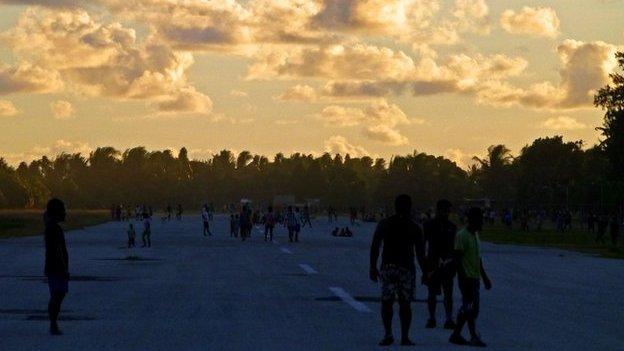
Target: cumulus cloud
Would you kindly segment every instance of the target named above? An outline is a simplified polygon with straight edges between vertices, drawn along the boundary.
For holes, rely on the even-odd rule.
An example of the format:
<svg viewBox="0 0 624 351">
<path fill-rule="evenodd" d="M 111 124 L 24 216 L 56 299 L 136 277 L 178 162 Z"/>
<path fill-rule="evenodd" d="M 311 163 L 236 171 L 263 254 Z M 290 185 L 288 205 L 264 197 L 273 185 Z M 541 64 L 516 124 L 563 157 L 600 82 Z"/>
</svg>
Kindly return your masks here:
<svg viewBox="0 0 624 351">
<path fill-rule="evenodd" d="M 503 12 L 500 19 L 500 23 L 503 29 L 508 32 L 514 34 L 527 34 L 537 36 L 556 38 L 559 34 L 560 21 L 555 10 L 548 7 L 542 7 L 534 8 L 526 6 L 517 12 L 513 10 L 509 9 Z"/>
<path fill-rule="evenodd" d="M 409 144 L 408 138 L 400 134 L 400 132 L 386 125 L 375 125 L 373 126 L 368 126 L 364 128 L 364 133 L 369 139 L 396 146 Z"/>
<path fill-rule="evenodd" d="M 529 64 L 522 57 L 510 57 L 502 54 L 488 55 L 480 55 L 455 54 L 439 61 L 426 57 L 416 61 L 404 52 L 399 50 L 360 43 L 351 43 L 310 48 L 306 47 L 295 50 L 276 50 L 260 53 L 248 70 L 247 79 L 290 79 L 313 78 L 330 80 L 321 94 L 328 97 L 346 97 L 350 96 L 369 97 L 379 97 L 409 89 L 416 95 L 426 95 L 447 92 L 464 92 L 472 90 L 483 81 L 508 78 L 521 74 Z M 313 96 L 310 90 L 306 96 Z"/>
<path fill-rule="evenodd" d="M 258 53 L 248 71 L 247 79 L 258 79 L 281 78 L 286 79 L 303 78 L 349 79 L 404 80 L 415 74 L 416 67 L 413 60 L 404 52 L 362 43 L 354 43 L 312 47 L 302 47 L 294 50 L 278 49 Z"/>
<path fill-rule="evenodd" d="M 20 111 L 16 108 L 12 102 L 7 100 L 0 100 L 0 116 L 8 117 L 17 115 Z"/>
<path fill-rule="evenodd" d="M 106 24 L 101 22 L 82 9 L 46 10 L 29 8 L 25 11 L 15 27 L 1 34 L 1 40 L 6 43 L 21 60 L 34 63 L 21 65 L 21 69 L 5 69 L 0 71 L 0 93 L 5 85 L 9 91 L 32 90 L 50 91 L 62 79 L 86 94 L 123 99 L 141 99 L 158 100 L 160 109 L 166 111 L 208 111 L 212 105 L 208 98 L 195 91 L 187 82 L 187 71 L 194 61 L 190 53 L 173 50 L 170 46 L 157 42 L 153 37 L 143 41 L 138 40 L 134 29 L 125 27 L 117 22 Z M 30 80 L 14 78 L 22 71 L 28 72 Z M 37 67 L 49 67 L 49 72 Z M 3 75 L 13 79 L 2 79 Z"/>
<path fill-rule="evenodd" d="M 15 93 L 49 93 L 58 91 L 62 89 L 64 85 L 58 72 L 53 70 L 43 68 L 39 66 L 26 62 L 22 62 L 11 66 L 0 63 L 0 95 Z"/>
<path fill-rule="evenodd" d="M 381 100 L 370 105 L 363 109 L 354 107 L 347 107 L 335 105 L 329 106 L 323 109 L 317 118 L 323 121 L 327 126 L 346 127 L 362 125 L 362 133 L 369 139 L 392 145 L 403 145 L 408 143 L 408 139 L 397 130 L 395 126 L 415 123 L 422 124 L 423 120 L 411 120 L 407 116 L 397 105 L 391 104 L 384 100 Z"/>
<path fill-rule="evenodd" d="M 33 5 L 51 7 L 61 7 L 59 8 L 68 7 L 74 7 L 84 5 L 84 1 L 78 0 L 0 0 L 0 4 L 17 5 Z"/>
<path fill-rule="evenodd" d="M 335 0 L 323 0 L 323 9 L 313 17 L 313 25 L 329 30 L 340 30 L 354 32 L 361 32 L 375 34 L 398 35 L 416 28 L 423 28 L 428 26 L 433 16 L 438 12 L 440 5 L 437 1 L 413 0 L 398 0 L 394 1 L 380 0 L 351 0 L 347 1 Z"/>
<path fill-rule="evenodd" d="M 369 154 L 362 146 L 352 144 L 343 136 L 338 135 L 334 135 L 325 141 L 325 151 L 331 154 L 339 154 L 343 155 L 348 154 L 355 157 L 359 157 L 364 156 Z"/>
<path fill-rule="evenodd" d="M 276 97 L 277 100 L 288 101 L 292 101 L 311 102 L 316 101 L 318 97 L 315 89 L 308 85 L 302 84 L 298 84 L 288 89 L 282 94 Z"/>
<path fill-rule="evenodd" d="M 503 82 L 491 82 L 483 86 L 476 95 L 481 103 L 505 106 L 509 106 L 517 104 L 535 108 L 558 109 L 570 109 L 592 106 L 594 92 L 609 82 L 609 74 L 618 66 L 614 55 L 618 48 L 614 45 L 599 41 L 593 42 L 584 42 L 572 40 L 565 40 L 557 49 L 563 67 L 559 70 L 561 79 L 557 85 L 547 81 L 536 83 L 527 88 L 519 88 Z"/>
<path fill-rule="evenodd" d="M 73 117 L 74 110 L 72 105 L 69 101 L 59 100 L 51 103 L 50 106 L 55 118 L 58 119 L 69 119 Z"/>
<path fill-rule="evenodd" d="M 489 34 L 490 30 L 489 8 L 485 0 L 456 0 L 453 15 L 457 20 L 456 25 L 460 30 L 475 32 L 481 34 Z"/>
<path fill-rule="evenodd" d="M 328 106 L 322 110 L 318 117 L 320 119 L 325 122 L 326 125 L 331 126 L 345 127 L 358 125 L 366 119 L 364 111 L 358 108 L 354 108 L 339 106 Z"/>
<path fill-rule="evenodd" d="M 59 139 L 47 146 L 36 145 L 29 149 L 23 152 L 14 153 L 2 152 L 2 156 L 9 164 L 16 165 L 22 162 L 30 162 L 43 156 L 51 158 L 55 157 L 62 153 L 72 154 L 76 153 L 80 153 L 84 156 L 88 156 L 89 154 L 94 148 L 87 143 L 82 141 L 71 141 L 63 139 Z"/>
<path fill-rule="evenodd" d="M 473 158 L 475 155 L 471 153 L 468 153 L 461 149 L 455 148 L 450 148 L 445 151 L 444 156 L 453 162 L 454 162 L 461 168 L 466 169 L 472 164 L 474 164 L 474 160 Z"/>
<path fill-rule="evenodd" d="M 247 97 L 248 95 L 248 93 L 244 91 L 238 90 L 231 90 L 229 94 L 231 95 L 229 96 L 240 97 Z"/>
<path fill-rule="evenodd" d="M 547 119 L 540 124 L 541 127 L 546 129 L 558 131 L 567 131 L 584 129 L 588 128 L 588 126 L 571 117 L 565 116 L 559 116 L 557 117 L 552 117 Z"/>
<path fill-rule="evenodd" d="M 158 110 L 165 112 L 179 112 L 198 113 L 209 114 L 212 110 L 213 102 L 207 95 L 197 91 L 193 88 L 184 88 L 175 95 L 162 101 L 157 104 Z"/>
</svg>

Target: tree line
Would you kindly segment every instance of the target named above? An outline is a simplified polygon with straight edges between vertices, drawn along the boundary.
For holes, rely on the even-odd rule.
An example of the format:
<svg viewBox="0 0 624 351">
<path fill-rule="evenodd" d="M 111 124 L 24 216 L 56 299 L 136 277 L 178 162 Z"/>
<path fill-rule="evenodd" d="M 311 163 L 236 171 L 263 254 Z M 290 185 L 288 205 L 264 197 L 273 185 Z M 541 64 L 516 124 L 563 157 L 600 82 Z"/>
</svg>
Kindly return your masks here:
<svg viewBox="0 0 624 351">
<path fill-rule="evenodd" d="M 206 160 L 190 160 L 184 147 L 175 155 L 171 150 L 151 151 L 139 146 L 123 151 L 110 147 L 99 147 L 87 155 L 63 153 L 53 158 L 44 156 L 29 163 L 23 162 L 13 168 L 0 157 L 0 208 L 41 208 L 52 195 L 62 198 L 73 208 L 108 208 L 113 204 L 149 204 L 158 207 L 178 203 L 194 209 L 209 201 L 218 206 L 249 198 L 259 203 L 270 203 L 276 194 L 293 195 L 297 200 L 320 199 L 322 204 L 340 208 L 355 206 L 379 207 L 389 205 L 397 193 L 409 193 L 416 203 L 428 207 L 441 197 L 459 203 L 469 199 L 491 199 L 493 206 L 530 208 L 543 207 L 588 207 L 610 211 L 619 207 L 624 197 L 624 76 L 616 71 L 611 76 L 612 83 L 599 90 L 595 97 L 595 105 L 605 111 L 603 125 L 599 127 L 602 137 L 599 144 L 584 149 L 583 141 L 564 141 L 561 136 L 535 139 L 514 156 L 505 145 L 494 145 L 488 148 L 487 157 L 475 159 L 475 164 L 465 170 L 447 158 L 417 152 L 388 159 L 325 154 L 319 156 L 297 153 L 287 156 L 279 152 L 271 159 L 245 150 L 237 155 L 225 149 Z M 617 53 L 619 68 L 624 70 L 624 53 Z"/>
</svg>

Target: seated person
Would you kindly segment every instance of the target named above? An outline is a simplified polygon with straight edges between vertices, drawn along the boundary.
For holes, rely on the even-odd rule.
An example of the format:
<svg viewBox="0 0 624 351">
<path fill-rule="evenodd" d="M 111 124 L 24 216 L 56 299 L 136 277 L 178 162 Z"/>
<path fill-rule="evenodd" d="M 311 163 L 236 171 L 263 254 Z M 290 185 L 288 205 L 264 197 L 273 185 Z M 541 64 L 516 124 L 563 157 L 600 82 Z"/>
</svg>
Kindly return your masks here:
<svg viewBox="0 0 624 351">
<path fill-rule="evenodd" d="M 331 235 L 335 237 L 338 236 L 339 230 L 339 229 L 337 226 L 331 233 Z"/>
<path fill-rule="evenodd" d="M 351 237 L 353 236 L 353 232 L 348 228 L 350 227 L 345 227 L 344 236 L 347 237 Z"/>
</svg>

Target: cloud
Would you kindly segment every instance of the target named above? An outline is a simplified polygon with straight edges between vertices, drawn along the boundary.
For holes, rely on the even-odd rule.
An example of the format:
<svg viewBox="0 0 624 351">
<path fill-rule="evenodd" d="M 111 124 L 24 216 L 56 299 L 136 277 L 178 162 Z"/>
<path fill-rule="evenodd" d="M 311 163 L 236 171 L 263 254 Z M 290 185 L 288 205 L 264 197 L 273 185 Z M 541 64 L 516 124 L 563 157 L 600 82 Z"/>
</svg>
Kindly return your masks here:
<svg viewBox="0 0 624 351">
<path fill-rule="evenodd" d="M 303 78 L 350 79 L 399 80 L 405 80 L 414 75 L 416 68 L 413 59 L 403 52 L 390 49 L 362 43 L 355 43 L 347 45 L 332 45 L 316 47 L 306 47 L 289 50 L 274 49 L 259 53 L 254 58 L 255 62 L 249 67 L 247 79 L 267 79 L 280 78 L 284 79 Z"/>
<path fill-rule="evenodd" d="M 62 89 L 64 85 L 58 72 L 53 70 L 45 69 L 39 66 L 26 62 L 21 62 L 15 65 L 10 66 L 0 63 L 0 95 L 15 93 L 49 93 L 58 91 Z"/>
<path fill-rule="evenodd" d="M 468 153 L 463 150 L 456 148 L 450 148 L 445 151 L 444 156 L 450 160 L 456 163 L 460 168 L 467 169 L 470 165 L 475 163 L 473 157 L 476 156 L 472 153 Z"/>
<path fill-rule="evenodd" d="M 334 105 L 324 108 L 317 117 L 324 122 L 327 126 L 344 127 L 363 125 L 362 133 L 369 139 L 392 145 L 403 145 L 408 143 L 408 139 L 399 132 L 395 127 L 398 125 L 404 125 L 414 123 L 422 124 L 425 121 L 416 119 L 412 120 L 408 118 L 404 112 L 396 105 L 390 104 L 385 100 L 381 100 L 373 103 L 363 109 L 359 108 Z"/>
<path fill-rule="evenodd" d="M 74 110 L 71 103 L 67 101 L 61 100 L 57 100 L 59 101 L 52 102 L 50 105 L 55 118 L 58 119 L 69 119 L 73 117 Z"/>
<path fill-rule="evenodd" d="M 609 74 L 618 66 L 615 58 L 616 46 L 600 41 L 590 43 L 572 40 L 565 40 L 557 49 L 563 66 L 560 70 L 560 82 L 556 85 L 547 81 L 536 83 L 527 88 L 519 88 L 503 82 L 490 82 L 482 86 L 476 95 L 480 103 L 504 106 L 519 105 L 536 108 L 549 109 L 570 109 L 588 107 L 592 106 L 594 92 L 601 87 L 609 83 Z"/>
<path fill-rule="evenodd" d="M 438 11 L 440 7 L 438 1 L 406 0 L 389 1 L 385 0 L 351 0 L 347 1 L 335 0 L 324 0 L 322 10 L 315 15 L 312 21 L 315 26 L 328 30 L 335 30 L 351 32 L 362 32 L 367 34 L 388 35 L 398 35 L 415 29 L 427 27 L 432 18 Z"/>
<path fill-rule="evenodd" d="M 558 131 L 567 131 L 584 129 L 588 128 L 588 126 L 571 117 L 565 116 L 559 116 L 557 117 L 552 117 L 547 119 L 540 124 L 541 127 L 547 129 Z"/>
<path fill-rule="evenodd" d="M 291 101 L 310 102 L 315 102 L 318 98 L 316 91 L 313 87 L 303 84 L 298 84 L 288 89 L 283 93 L 274 98 L 283 101 Z"/>
<path fill-rule="evenodd" d="M 214 151 L 210 149 L 194 148 L 188 150 L 188 155 L 189 159 L 194 160 L 207 160 L 211 159 L 214 154 Z"/>
<path fill-rule="evenodd" d="M 11 101 L 5 100 L 0 100 L 0 117 L 4 116 L 5 117 L 15 116 L 16 115 L 20 113 L 20 112 L 14 105 Z"/>
<path fill-rule="evenodd" d="M 16 165 L 22 162 L 30 162 L 43 156 L 51 158 L 55 157 L 62 153 L 72 154 L 79 153 L 84 156 L 88 156 L 89 154 L 94 148 L 87 143 L 82 141 L 70 141 L 63 139 L 59 139 L 48 146 L 44 146 L 36 145 L 26 151 L 17 153 L 12 153 L 2 152 L 2 157 L 6 159 L 9 164 Z"/>
<path fill-rule="evenodd" d="M 248 93 L 244 91 L 238 90 L 231 90 L 229 94 L 231 95 L 229 96 L 240 97 L 248 97 Z"/>
<path fill-rule="evenodd" d="M 460 30 L 473 32 L 481 34 L 489 34 L 490 30 L 489 8 L 485 0 L 456 0 L 453 15 L 457 20 L 456 25 Z"/>
<path fill-rule="evenodd" d="M 258 53 L 248 71 L 247 79 L 325 79 L 329 81 L 318 95 L 311 87 L 303 86 L 294 87 L 280 97 L 284 99 L 314 101 L 320 98 L 377 98 L 400 93 L 409 90 L 415 95 L 429 95 L 449 92 L 472 93 L 481 85 L 488 81 L 499 80 L 517 76 L 524 72 L 529 63 L 524 58 L 507 56 L 502 54 L 487 55 L 477 54 L 454 54 L 440 61 L 427 57 L 423 57 L 417 61 L 402 51 L 361 43 L 350 43 L 338 45 L 315 47 L 305 47 L 294 50 L 271 50 Z"/>
<path fill-rule="evenodd" d="M 369 154 L 362 146 L 351 144 L 345 137 L 338 135 L 334 135 L 325 141 L 325 151 L 331 154 L 339 154 L 344 155 L 348 154 L 355 157 L 359 157 L 364 156 Z"/>
<path fill-rule="evenodd" d="M 4 4 L 13 5 L 31 5 L 51 7 L 55 8 L 57 7 L 61 8 L 68 7 L 75 7 L 79 6 L 84 5 L 84 1 L 78 0 L 0 0 L 0 5 Z"/>
<path fill-rule="evenodd" d="M 329 106 L 324 108 L 318 117 L 328 125 L 341 127 L 354 126 L 359 124 L 363 122 L 366 118 L 364 111 L 358 108 L 352 108 L 340 106 Z"/>
<path fill-rule="evenodd" d="M 509 9 L 503 12 L 500 19 L 500 23 L 503 29 L 508 32 L 514 34 L 527 34 L 537 36 L 553 38 L 557 37 L 560 33 L 559 29 L 560 21 L 554 9 L 547 7 L 540 7 L 534 8 L 526 6 L 519 12 Z"/>
<path fill-rule="evenodd" d="M 396 146 L 405 145 L 409 143 L 408 138 L 402 135 L 396 130 L 386 125 L 376 125 L 372 126 L 364 127 L 364 133 L 369 139 Z"/>
<path fill-rule="evenodd" d="M 185 88 L 181 90 L 173 97 L 165 99 L 157 104 L 158 110 L 165 112 L 181 112 L 196 113 L 209 114 L 212 110 L 213 102 L 207 95 L 197 91 L 192 87 L 190 88 Z"/>
<path fill-rule="evenodd" d="M 52 90 L 51 83 L 62 80 L 68 83 L 79 91 L 88 95 L 109 97 L 119 99 L 135 99 L 156 100 L 160 102 L 161 110 L 207 110 L 210 105 L 205 97 L 201 100 L 193 87 L 188 84 L 187 71 L 194 61 L 190 53 L 173 50 L 170 46 L 157 41 L 153 36 L 144 41 L 139 41 L 134 29 L 125 27 L 117 22 L 103 23 L 82 9 L 71 9 L 51 10 L 36 8 L 29 8 L 23 13 L 16 26 L 1 34 L 0 38 L 21 61 L 34 63 L 21 65 L 23 71 L 29 71 L 30 80 L 3 79 L 0 72 L 0 93 L 3 85 L 9 85 L 12 92 L 33 90 L 46 91 Z M 4 69 L 5 75 L 12 77 L 21 70 Z M 47 67 L 49 72 L 38 68 Z M 52 84 L 56 87 L 60 84 Z"/>
</svg>

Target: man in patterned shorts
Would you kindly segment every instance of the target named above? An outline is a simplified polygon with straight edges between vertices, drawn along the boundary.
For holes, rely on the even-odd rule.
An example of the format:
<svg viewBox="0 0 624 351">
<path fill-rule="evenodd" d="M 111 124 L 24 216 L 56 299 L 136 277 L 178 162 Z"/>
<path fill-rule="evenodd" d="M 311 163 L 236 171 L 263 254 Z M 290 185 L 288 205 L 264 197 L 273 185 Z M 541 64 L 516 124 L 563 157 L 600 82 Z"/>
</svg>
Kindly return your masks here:
<svg viewBox="0 0 624 351">
<path fill-rule="evenodd" d="M 375 282 L 381 280 L 382 299 L 381 306 L 381 314 L 385 332 L 384 337 L 378 345 L 385 346 L 391 345 L 394 341 L 392 330 L 393 307 L 395 299 L 398 299 L 402 338 L 400 343 L 407 346 L 415 344 L 409 339 L 409 332 L 412 318 L 411 303 L 414 299 L 415 281 L 415 270 L 414 259 L 415 254 L 422 272 L 424 269 L 424 239 L 421 229 L 411 218 L 411 209 L 412 205 L 411 198 L 407 195 L 399 195 L 395 201 L 396 214 L 379 222 L 372 241 L 370 256 L 370 278 Z M 383 244 L 381 270 L 377 269 L 377 264 L 380 248 Z"/>
</svg>

